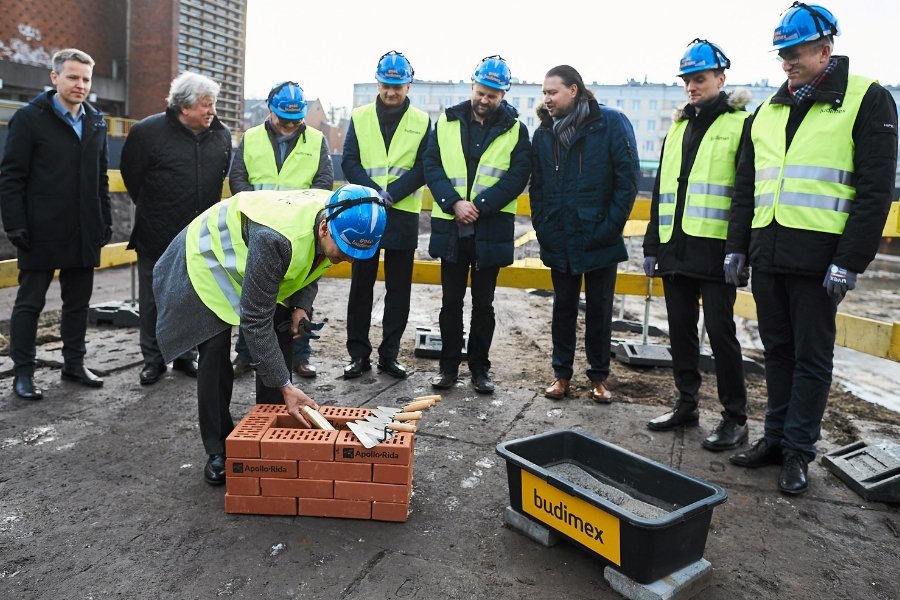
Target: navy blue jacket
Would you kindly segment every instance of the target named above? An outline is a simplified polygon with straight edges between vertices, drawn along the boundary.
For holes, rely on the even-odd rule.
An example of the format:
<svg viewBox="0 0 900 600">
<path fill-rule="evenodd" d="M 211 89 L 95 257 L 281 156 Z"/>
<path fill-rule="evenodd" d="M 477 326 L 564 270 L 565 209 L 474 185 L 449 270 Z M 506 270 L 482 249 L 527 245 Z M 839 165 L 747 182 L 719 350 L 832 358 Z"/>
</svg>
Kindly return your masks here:
<svg viewBox="0 0 900 600">
<path fill-rule="evenodd" d="M 387 222 L 379 248 L 398 250 L 416 250 L 418 242 L 419 214 L 389 208 L 387 215 Z M 366 186 L 381 191 L 381 186 L 377 185 L 367 173 L 361 162 L 358 140 L 352 119 L 345 138 L 341 165 L 347 182 Z M 420 143 L 413 168 L 388 185 L 386 190 L 394 201 L 398 201 L 410 195 L 425 184 L 423 161 L 429 135 L 426 134 Z M 408 97 L 400 110 L 386 109 L 378 97 L 376 111 L 387 151 L 397 127 L 410 104 Z"/>
<path fill-rule="evenodd" d="M 55 112 L 51 97 L 56 91 L 52 90 L 39 95 L 15 113 L 11 119 L 0 171 L 0 207 L 5 231 L 27 229 L 30 239 L 30 251 L 18 250 L 18 268 L 25 270 L 95 267 L 99 265 L 100 249 L 107 229 L 112 224 L 107 171 L 108 161 L 107 128 L 101 112 L 86 102 L 81 140 L 72 127 Z"/>
<path fill-rule="evenodd" d="M 470 100 L 446 109 L 445 113 L 448 121 L 460 120 L 461 124 L 461 137 L 468 164 L 468 185 L 471 189 L 480 155 L 498 137 L 514 127 L 519 127 L 519 139 L 512 153 L 509 169 L 497 183 L 475 197 L 473 201 L 480 214 L 475 223 L 475 242 L 476 268 L 502 267 L 512 263 L 514 256 L 514 237 L 515 215 L 500 211 L 523 191 L 528 182 L 530 167 L 530 148 L 527 129 L 518 119 L 518 112 L 504 100 L 496 113 L 492 116 L 486 136 L 477 156 L 469 151 L 469 125 L 472 112 Z M 444 212 L 453 214 L 453 204 L 462 200 L 447 176 L 442 164 L 436 126 L 429 135 L 429 142 L 425 157 L 425 178 L 434 199 Z M 430 256 L 456 263 L 458 253 L 458 226 L 456 221 L 432 217 L 432 231 L 429 248 Z"/>
<path fill-rule="evenodd" d="M 639 169 L 635 138 L 629 121 L 621 112 L 600 106 L 591 99 L 589 115 L 576 133 L 568 152 L 559 147 L 552 131 L 552 120 L 544 110 L 542 124 L 535 132 L 532 144 L 532 176 L 530 187 L 532 221 L 541 249 L 541 258 L 546 266 L 559 271 L 579 274 L 613 265 L 628 258 L 622 234 L 636 195 Z"/>
</svg>

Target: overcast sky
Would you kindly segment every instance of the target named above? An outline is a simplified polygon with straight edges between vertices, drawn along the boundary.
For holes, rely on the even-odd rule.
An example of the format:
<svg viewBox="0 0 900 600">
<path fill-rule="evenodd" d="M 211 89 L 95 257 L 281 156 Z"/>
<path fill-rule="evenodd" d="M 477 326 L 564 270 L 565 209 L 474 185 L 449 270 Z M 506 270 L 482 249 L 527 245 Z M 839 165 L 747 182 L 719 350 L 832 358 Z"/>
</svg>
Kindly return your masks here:
<svg viewBox="0 0 900 600">
<path fill-rule="evenodd" d="M 754 83 L 765 79 L 778 86 L 785 78 L 770 49 L 773 30 L 791 0 L 774 0 L 679 2 L 675 0 L 625 0 L 614 2 L 586 2 L 458 0 L 438 3 L 419 0 L 312 2 L 285 0 L 248 0 L 245 95 L 264 98 L 273 84 L 288 79 L 299 82 L 309 99 L 320 98 L 326 107 L 352 106 L 352 85 L 373 80 L 378 57 L 390 50 L 402 51 L 411 61 L 417 79 L 441 81 L 469 79 L 475 66 L 485 55 L 500 54 L 508 61 L 513 77 L 529 82 L 542 82 L 545 71 L 558 64 L 567 63 L 578 69 L 587 83 L 623 83 L 630 79 L 672 83 L 686 45 L 697 36 L 720 44 L 734 65 L 727 73 L 730 83 Z M 900 84 L 900 3 L 896 0 L 831 0 L 822 4 L 837 16 L 842 33 L 836 40 L 836 53 L 850 55 L 852 71 L 879 79 L 882 84 Z"/>
</svg>

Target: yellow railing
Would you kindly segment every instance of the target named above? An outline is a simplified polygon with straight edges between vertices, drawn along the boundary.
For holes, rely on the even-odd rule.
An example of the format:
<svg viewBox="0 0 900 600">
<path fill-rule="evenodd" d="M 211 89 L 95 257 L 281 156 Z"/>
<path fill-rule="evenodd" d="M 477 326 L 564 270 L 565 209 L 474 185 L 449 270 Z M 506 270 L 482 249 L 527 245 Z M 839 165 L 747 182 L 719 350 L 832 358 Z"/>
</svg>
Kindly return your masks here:
<svg viewBox="0 0 900 600">
<path fill-rule="evenodd" d="M 890 323 L 838 313 L 836 344 L 871 355 L 900 362 L 900 322 Z M 527 289 L 553 289 L 549 271 L 537 258 L 527 258 L 502 269 L 498 278 L 498 286 Z M 650 200 L 637 199 L 625 229 L 625 236 L 643 236 L 650 217 Z M 136 261 L 136 254 L 131 250 L 125 250 L 126 243 L 115 243 L 102 248 L 100 268 L 124 265 Z M 616 294 L 644 296 L 647 292 L 647 278 L 641 274 L 620 272 L 616 278 Z M 417 261 L 413 270 L 413 282 L 425 284 L 440 284 L 440 264 L 436 261 Z M 753 320 L 757 318 L 754 300 L 750 292 L 738 291 L 734 311 L 737 316 Z M 18 271 L 15 260 L 0 261 L 0 288 L 16 287 Z M 900 201 L 894 201 L 883 232 L 883 237 L 900 238 Z M 326 271 L 327 278 L 350 278 L 349 264 L 341 263 Z M 109 173 L 111 192 L 126 192 L 119 172 L 112 169 Z M 531 215 L 528 195 L 521 195 L 519 199 L 517 214 L 527 216 Z M 663 296 L 661 280 L 653 279 L 652 296 Z M 423 199 L 423 209 L 430 210 L 433 200 L 427 187 Z M 533 239 L 533 231 L 516 241 L 521 245 Z M 226 181 L 223 198 L 231 195 Z M 379 268 L 378 278 L 383 279 L 383 263 Z"/>
</svg>

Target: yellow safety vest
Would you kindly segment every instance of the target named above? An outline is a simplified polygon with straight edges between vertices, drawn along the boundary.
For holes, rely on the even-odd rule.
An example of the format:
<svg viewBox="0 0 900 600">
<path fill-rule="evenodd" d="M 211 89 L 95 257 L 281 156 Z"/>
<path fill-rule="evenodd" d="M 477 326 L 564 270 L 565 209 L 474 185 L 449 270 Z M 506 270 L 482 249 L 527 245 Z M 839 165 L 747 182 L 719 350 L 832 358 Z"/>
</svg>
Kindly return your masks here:
<svg viewBox="0 0 900 600">
<path fill-rule="evenodd" d="M 295 147 L 285 159 L 279 172 L 275 159 L 274 150 L 264 123 L 245 131 L 243 143 L 244 147 L 243 156 L 249 182 L 255 190 L 289 190 L 310 188 L 319 168 L 323 134 L 317 130 L 307 126 L 304 133 L 299 135 Z"/>
<path fill-rule="evenodd" d="M 225 322 L 237 326 L 240 322 L 240 299 L 248 249 L 242 235 L 241 220 L 242 215 L 283 235 L 290 241 L 292 248 L 291 263 L 278 289 L 277 301 L 281 302 L 320 277 L 332 265 L 326 257 L 313 272 L 316 239 L 314 231 L 316 215 L 323 209 L 331 195 L 331 191 L 310 189 L 294 191 L 250 191 L 237 194 L 210 207 L 188 225 L 186 236 L 186 259 L 188 274 L 191 284 L 203 303 Z"/>
<path fill-rule="evenodd" d="M 390 147 L 386 152 L 384 140 L 378 120 L 375 103 L 353 109 L 351 117 L 358 141 L 361 163 L 369 177 L 383 189 L 413 168 L 421 141 L 428 134 L 429 121 L 427 113 L 410 106 L 403 115 L 391 140 Z M 413 213 L 420 213 L 422 205 L 421 193 L 418 189 L 414 194 L 401 199 L 395 199 L 392 208 Z"/>
<path fill-rule="evenodd" d="M 743 124 L 749 113 L 741 111 L 719 115 L 709 128 L 702 139 L 688 177 L 684 208 L 681 221 L 682 230 L 688 235 L 726 240 L 735 176 L 735 158 L 738 151 Z M 665 243 L 671 239 L 674 227 L 679 176 L 682 166 L 683 142 L 688 120 L 682 120 L 672 124 L 665 141 L 660 177 L 658 212 L 660 242 Z"/>
<path fill-rule="evenodd" d="M 507 172 L 510 166 L 512 153 L 518 141 L 519 135 L 519 125 L 517 121 L 510 129 L 493 140 L 481 156 L 471 191 L 471 198 L 467 192 L 468 177 L 466 160 L 462 148 L 460 120 L 448 121 L 444 113 L 438 120 L 436 128 L 442 164 L 445 172 L 460 198 L 470 202 L 482 192 L 496 184 Z M 445 213 L 435 200 L 432 211 L 432 217 L 450 220 L 456 218 L 453 213 Z M 500 211 L 515 214 L 517 209 L 517 198 L 515 198 Z"/>
<path fill-rule="evenodd" d="M 852 131 L 863 97 L 874 80 L 850 75 L 842 106 L 834 108 L 831 103 L 817 102 L 812 106 L 797 130 L 786 153 L 786 127 L 790 111 L 790 106 L 771 103 L 771 97 L 762 104 L 750 128 L 755 154 L 755 206 L 752 228 L 766 227 L 774 220 L 785 227 L 834 234 L 842 233 L 857 191 L 852 184 L 854 171 L 854 148 Z"/>
</svg>

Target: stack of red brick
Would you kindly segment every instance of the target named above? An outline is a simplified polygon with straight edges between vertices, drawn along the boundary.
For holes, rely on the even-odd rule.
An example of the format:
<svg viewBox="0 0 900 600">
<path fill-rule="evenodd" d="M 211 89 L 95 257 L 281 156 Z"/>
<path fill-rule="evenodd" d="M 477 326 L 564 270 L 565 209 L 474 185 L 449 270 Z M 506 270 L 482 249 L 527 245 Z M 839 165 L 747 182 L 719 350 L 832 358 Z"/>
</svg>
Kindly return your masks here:
<svg viewBox="0 0 900 600">
<path fill-rule="evenodd" d="M 254 407 L 226 439 L 226 480 L 225 513 L 338 517 L 406 522 L 412 486 L 414 433 L 397 433 L 388 440 L 367 450 L 346 427 L 346 423 L 365 418 L 372 411 L 363 408 L 323 407 L 320 412 L 338 430 L 303 429 L 286 411 L 284 405 L 254 405 Z"/>
</svg>

